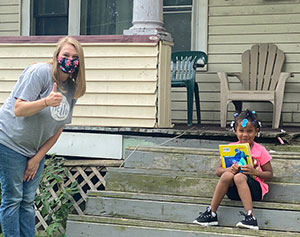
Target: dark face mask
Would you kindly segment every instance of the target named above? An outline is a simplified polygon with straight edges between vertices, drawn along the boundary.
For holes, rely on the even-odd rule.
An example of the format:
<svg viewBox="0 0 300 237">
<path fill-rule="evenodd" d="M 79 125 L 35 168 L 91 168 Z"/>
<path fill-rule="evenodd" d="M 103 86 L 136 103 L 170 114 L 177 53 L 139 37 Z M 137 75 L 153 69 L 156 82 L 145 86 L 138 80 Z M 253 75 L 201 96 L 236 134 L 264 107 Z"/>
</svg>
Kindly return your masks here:
<svg viewBox="0 0 300 237">
<path fill-rule="evenodd" d="M 58 59 L 57 57 L 59 68 L 64 72 L 70 74 L 72 74 L 78 71 L 79 67 L 79 60 L 78 58 L 72 59 L 68 59 L 70 58 L 58 56 Z"/>
</svg>

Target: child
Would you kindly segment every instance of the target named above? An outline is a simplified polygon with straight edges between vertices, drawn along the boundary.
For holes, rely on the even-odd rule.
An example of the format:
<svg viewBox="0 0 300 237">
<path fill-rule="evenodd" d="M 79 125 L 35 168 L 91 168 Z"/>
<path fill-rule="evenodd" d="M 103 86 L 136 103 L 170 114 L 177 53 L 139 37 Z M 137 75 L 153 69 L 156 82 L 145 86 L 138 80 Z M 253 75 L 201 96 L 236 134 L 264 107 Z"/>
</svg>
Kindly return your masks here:
<svg viewBox="0 0 300 237">
<path fill-rule="evenodd" d="M 254 167 L 247 165 L 240 167 L 237 163 L 228 168 L 222 168 L 221 160 L 216 170 L 216 173 L 220 178 L 215 190 L 211 203 L 204 213 L 200 213 L 200 216 L 195 219 L 193 223 L 195 223 L 203 226 L 218 225 L 217 210 L 225 194 L 232 200 L 241 200 L 245 210 L 245 215 L 242 211 L 241 214 L 245 216 L 244 220 L 237 223 L 237 227 L 259 230 L 257 220 L 253 213 L 252 201 L 257 201 L 262 200 L 264 196 L 268 191 L 268 186 L 264 181 L 273 178 L 273 172 L 270 160 L 272 159 L 270 155 L 264 147 L 253 140 L 258 133 L 260 128 L 260 123 L 257 118 L 255 111 L 246 110 L 245 112 L 235 116 L 235 120 L 232 125 L 238 140 L 236 143 L 249 143 L 251 150 L 251 154 L 253 161 Z M 238 172 L 241 168 L 242 172 Z M 256 178 L 251 178 L 250 176 L 254 177 Z"/>
</svg>

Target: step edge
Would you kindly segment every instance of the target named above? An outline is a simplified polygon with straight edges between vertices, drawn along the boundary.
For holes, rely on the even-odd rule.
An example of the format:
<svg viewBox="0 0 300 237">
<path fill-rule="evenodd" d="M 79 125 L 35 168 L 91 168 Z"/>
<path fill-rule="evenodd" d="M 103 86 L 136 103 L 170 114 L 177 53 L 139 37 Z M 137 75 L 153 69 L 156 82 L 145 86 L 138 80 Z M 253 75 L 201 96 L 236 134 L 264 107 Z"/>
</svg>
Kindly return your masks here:
<svg viewBox="0 0 300 237">
<path fill-rule="evenodd" d="M 151 175 L 172 176 L 176 176 L 192 178 L 198 178 L 210 180 L 215 180 L 220 178 L 210 172 L 194 171 L 196 172 L 184 171 L 177 170 L 161 169 L 157 169 L 149 168 L 151 169 L 143 168 L 135 168 L 113 167 L 107 167 L 107 175 L 110 175 L 114 173 L 132 174 L 137 175 Z M 274 177 L 271 182 L 270 180 L 267 184 L 273 184 L 294 185 L 300 185 L 300 176 L 298 179 L 293 176 L 289 176 L 291 177 Z"/>
<path fill-rule="evenodd" d="M 204 204 L 210 205 L 211 199 L 212 198 L 202 197 L 176 196 L 176 195 L 153 194 L 145 193 L 125 192 L 111 191 L 101 191 L 97 192 L 89 192 L 87 195 L 87 200 L 90 199 L 104 198 L 117 199 L 135 200 L 144 201 L 166 202 L 173 203 L 196 204 Z M 300 211 L 300 203 L 273 202 L 263 201 L 253 201 L 253 207 L 259 209 L 278 210 L 278 211 L 282 210 L 287 211 Z M 241 201 L 236 201 L 225 198 L 222 201 L 220 206 L 243 207 Z"/>
<path fill-rule="evenodd" d="M 127 146 L 125 151 L 133 152 L 137 151 L 150 152 L 174 153 L 185 154 L 194 154 L 214 156 L 219 156 L 219 149 L 205 148 L 181 147 L 165 146 Z M 283 156 L 286 159 L 300 159 L 300 152 L 291 152 L 275 151 L 271 150 L 269 152 L 273 159 L 274 158 L 281 158 L 282 160 Z"/>
<path fill-rule="evenodd" d="M 145 227 L 163 229 L 172 229 L 176 230 L 189 231 L 211 233 L 221 233 L 225 234 L 242 235 L 240 234 L 251 236 L 270 236 L 271 233 L 273 237 L 274 236 L 291 236 L 295 235 L 295 232 L 274 231 L 270 230 L 262 230 L 258 231 L 252 230 L 241 229 L 229 227 L 203 227 L 195 224 L 191 224 L 168 222 L 162 221 L 146 220 L 134 219 L 115 217 L 108 217 L 88 215 L 76 215 L 70 214 L 67 221 L 74 221 L 84 223 L 91 223 L 106 224 L 127 226 L 138 227 Z"/>
</svg>

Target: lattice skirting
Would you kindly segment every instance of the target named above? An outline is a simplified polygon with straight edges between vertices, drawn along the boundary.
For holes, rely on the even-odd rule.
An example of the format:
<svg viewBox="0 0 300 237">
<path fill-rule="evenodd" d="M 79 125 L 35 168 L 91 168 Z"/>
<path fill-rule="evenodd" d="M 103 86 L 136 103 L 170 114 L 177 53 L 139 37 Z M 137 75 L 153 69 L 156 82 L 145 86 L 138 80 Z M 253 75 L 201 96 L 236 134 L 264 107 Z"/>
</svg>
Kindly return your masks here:
<svg viewBox="0 0 300 237">
<path fill-rule="evenodd" d="M 69 178 L 65 180 L 64 186 L 68 187 L 72 182 L 77 181 L 78 185 L 79 193 L 72 197 L 73 204 L 73 208 L 72 213 L 82 215 L 84 211 L 85 207 L 87 192 L 90 190 L 105 190 L 105 175 L 107 171 L 106 167 L 120 166 L 121 161 L 115 160 L 91 160 L 73 161 L 67 160 L 64 165 L 67 169 Z M 36 230 L 45 230 L 48 226 L 47 219 L 47 215 L 43 216 L 41 212 L 42 208 L 35 206 L 36 216 Z M 51 189 L 50 192 L 53 199 L 57 198 L 57 190 Z M 39 195 L 39 190 L 37 190 L 37 195 Z"/>
</svg>

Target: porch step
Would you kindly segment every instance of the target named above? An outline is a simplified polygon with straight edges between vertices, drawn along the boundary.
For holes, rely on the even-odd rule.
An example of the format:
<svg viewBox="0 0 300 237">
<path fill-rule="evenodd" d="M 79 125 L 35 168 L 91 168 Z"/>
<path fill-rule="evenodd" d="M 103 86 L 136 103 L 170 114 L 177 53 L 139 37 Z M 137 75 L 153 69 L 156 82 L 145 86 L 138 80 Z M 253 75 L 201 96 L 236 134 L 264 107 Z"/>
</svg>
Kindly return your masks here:
<svg viewBox="0 0 300 237">
<path fill-rule="evenodd" d="M 163 147 L 155 146 L 153 147 L 127 147 L 125 155 L 126 159 L 124 165 L 125 168 L 127 168 L 169 170 L 192 172 L 200 172 L 207 175 L 215 176 L 215 170 L 220 159 L 219 151 L 215 149 L 192 148 L 176 147 Z M 273 151 L 271 154 L 273 159 L 271 161 L 275 178 L 271 181 L 294 182 L 300 182 L 300 175 L 299 171 L 300 167 L 300 153 L 292 152 L 277 152 Z"/>
<path fill-rule="evenodd" d="M 114 217 L 107 217 L 87 215 L 82 216 L 74 215 L 70 215 L 67 225 L 67 231 L 65 235 L 75 237 L 87 237 L 85 236 L 94 237 L 104 236 L 117 237 L 152 237 L 156 236 L 163 237 L 196 237 L 203 236 L 207 237 L 224 236 L 263 236 L 270 237 L 268 236 L 284 237 L 295 236 L 295 233 L 288 232 L 260 230 L 260 231 L 242 229 L 223 227 L 203 227 L 193 224 L 174 223 L 162 221 L 154 221 L 134 219 L 129 219 Z"/>
<path fill-rule="evenodd" d="M 185 236 L 189 237 L 206 236 L 300 236 L 300 153 L 286 152 L 272 152 L 274 176 L 272 182 L 268 182 L 270 186 L 270 191 L 265 197 L 264 202 L 254 202 L 253 206 L 259 222 L 260 231 L 244 230 L 233 227 L 242 217 L 238 212 L 244 210 L 241 201 L 232 201 L 224 198 L 218 211 L 220 227 L 214 227 L 204 228 L 195 224 L 191 224 L 195 217 L 209 205 L 219 178 L 215 176 L 215 170 L 220 158 L 218 150 L 214 149 L 202 149 L 182 147 L 162 147 L 158 146 L 148 147 L 126 147 L 125 163 L 118 168 L 108 168 L 106 176 L 106 191 L 96 192 L 92 191 L 88 193 L 85 214 L 84 216 L 69 216 L 67 223 L 67 236 L 129 236 L 146 236 L 178 237 Z"/>
<path fill-rule="evenodd" d="M 99 192 L 89 192 L 85 214 L 90 215 L 98 215 L 136 219 L 163 221 L 167 221 L 179 223 L 192 223 L 197 216 L 199 211 L 203 211 L 210 203 L 211 198 L 202 198 L 186 197 L 170 195 L 161 195 L 118 192 L 107 192 L 109 191 Z M 255 214 L 258 219 L 260 228 L 268 230 L 291 231 L 295 231 L 300 232 L 299 218 L 300 216 L 300 204 L 289 204 L 262 202 L 254 202 L 254 210 Z M 243 211 L 243 207 L 240 201 L 231 201 L 224 199 L 218 211 L 220 226 L 234 227 L 243 217 L 238 212 Z"/>
<path fill-rule="evenodd" d="M 179 195 L 212 198 L 216 185 L 218 181 L 218 177 L 199 172 L 189 172 L 168 170 L 146 169 L 115 168 L 114 168 L 108 168 L 108 171 L 106 175 L 106 190 L 115 191 L 130 192 L 145 193 L 160 194 Z M 283 181 L 269 182 L 270 191 L 264 198 L 265 201 L 279 202 L 294 203 L 300 203 L 300 183 L 290 182 L 283 179 Z"/>
</svg>

